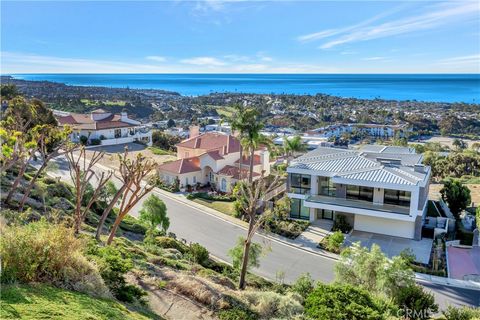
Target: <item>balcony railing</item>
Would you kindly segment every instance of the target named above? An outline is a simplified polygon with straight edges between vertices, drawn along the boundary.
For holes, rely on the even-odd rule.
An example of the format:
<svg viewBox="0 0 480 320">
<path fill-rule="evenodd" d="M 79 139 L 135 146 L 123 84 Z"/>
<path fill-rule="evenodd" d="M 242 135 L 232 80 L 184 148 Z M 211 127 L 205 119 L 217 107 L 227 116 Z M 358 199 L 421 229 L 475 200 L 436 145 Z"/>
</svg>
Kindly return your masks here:
<svg viewBox="0 0 480 320">
<path fill-rule="evenodd" d="M 369 210 L 379 211 L 398 214 L 408 215 L 410 211 L 409 207 L 395 205 L 385 204 L 378 204 L 368 201 L 347 199 L 325 196 L 318 195 L 314 195 L 306 198 L 306 202 L 312 202 L 338 206 L 344 207 L 364 209 Z"/>
</svg>

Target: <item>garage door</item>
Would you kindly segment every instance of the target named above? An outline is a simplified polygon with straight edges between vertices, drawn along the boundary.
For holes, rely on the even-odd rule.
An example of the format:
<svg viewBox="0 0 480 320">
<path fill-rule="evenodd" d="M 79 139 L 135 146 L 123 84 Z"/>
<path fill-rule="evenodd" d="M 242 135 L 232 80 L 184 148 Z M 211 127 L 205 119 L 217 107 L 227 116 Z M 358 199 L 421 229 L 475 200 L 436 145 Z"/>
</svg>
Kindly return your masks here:
<svg viewBox="0 0 480 320">
<path fill-rule="evenodd" d="M 414 238 L 414 222 L 401 221 L 390 219 L 379 218 L 368 216 L 359 215 L 357 214 L 354 221 L 354 230 L 376 233 L 412 239 Z"/>
</svg>

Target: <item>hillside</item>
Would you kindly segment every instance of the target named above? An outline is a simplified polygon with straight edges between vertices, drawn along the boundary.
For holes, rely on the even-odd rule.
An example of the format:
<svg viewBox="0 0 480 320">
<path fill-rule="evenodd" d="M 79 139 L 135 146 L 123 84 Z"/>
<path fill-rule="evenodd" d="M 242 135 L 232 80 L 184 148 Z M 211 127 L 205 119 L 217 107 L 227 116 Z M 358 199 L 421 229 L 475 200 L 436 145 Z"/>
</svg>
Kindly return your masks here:
<svg viewBox="0 0 480 320">
<path fill-rule="evenodd" d="M 120 303 L 113 300 L 96 299 L 81 293 L 61 289 L 42 284 L 33 284 L 29 285 L 6 285 L 2 286 L 0 314 L 1 319 L 83 319 L 136 320 L 149 319 L 152 315 L 144 315 L 138 312 L 130 310 Z"/>
</svg>

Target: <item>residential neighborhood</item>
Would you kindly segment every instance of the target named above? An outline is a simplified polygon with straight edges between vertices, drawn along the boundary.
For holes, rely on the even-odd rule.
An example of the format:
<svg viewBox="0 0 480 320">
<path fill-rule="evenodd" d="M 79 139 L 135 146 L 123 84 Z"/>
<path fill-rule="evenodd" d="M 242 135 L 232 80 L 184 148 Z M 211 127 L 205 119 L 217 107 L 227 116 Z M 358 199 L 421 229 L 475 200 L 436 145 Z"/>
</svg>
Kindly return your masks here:
<svg viewBox="0 0 480 320">
<path fill-rule="evenodd" d="M 480 0 L 376 1 L 209 0 L 101 1 L 50 1 L 0 0 L 0 319 L 115 320 L 480 320 Z"/>
</svg>

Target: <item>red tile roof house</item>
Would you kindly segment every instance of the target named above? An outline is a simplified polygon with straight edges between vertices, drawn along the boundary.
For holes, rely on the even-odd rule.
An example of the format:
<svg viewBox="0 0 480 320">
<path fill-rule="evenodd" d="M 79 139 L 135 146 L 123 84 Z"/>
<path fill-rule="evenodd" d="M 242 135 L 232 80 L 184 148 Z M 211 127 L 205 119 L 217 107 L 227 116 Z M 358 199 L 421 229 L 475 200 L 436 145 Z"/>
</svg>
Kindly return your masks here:
<svg viewBox="0 0 480 320">
<path fill-rule="evenodd" d="M 68 125 L 74 129 L 70 139 L 74 142 L 79 142 L 81 136 L 87 137 L 89 142 L 96 139 L 100 140 L 101 145 L 111 145 L 127 143 L 138 141 L 151 146 L 152 142 L 152 131 L 143 125 L 138 121 L 129 118 L 126 112 L 119 114 L 113 114 L 102 109 L 97 109 L 88 114 L 82 114 L 70 113 L 66 115 L 57 115 L 57 119 L 60 125 Z"/>
<path fill-rule="evenodd" d="M 192 127 L 190 133 L 190 138 L 176 145 L 177 149 L 177 160 L 163 164 L 158 167 L 158 172 L 161 179 L 166 183 L 171 184 L 178 178 L 180 182 L 180 188 L 198 184 L 203 185 L 212 184 L 218 191 L 225 192 L 231 192 L 233 185 L 241 178 L 247 178 L 249 170 L 250 158 L 246 156 L 242 162 L 242 174 L 240 178 L 239 164 L 240 152 L 240 143 L 234 136 L 219 132 L 210 132 L 199 134 L 198 127 Z M 258 179 L 263 174 L 267 177 L 270 173 L 270 169 L 269 152 L 264 147 L 255 152 L 254 161 L 254 178 Z"/>
</svg>

